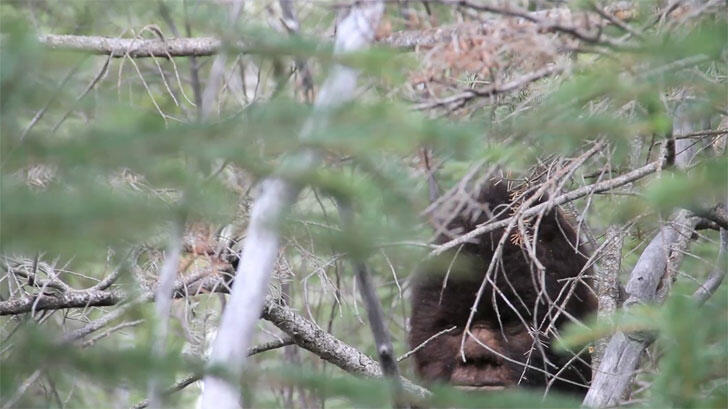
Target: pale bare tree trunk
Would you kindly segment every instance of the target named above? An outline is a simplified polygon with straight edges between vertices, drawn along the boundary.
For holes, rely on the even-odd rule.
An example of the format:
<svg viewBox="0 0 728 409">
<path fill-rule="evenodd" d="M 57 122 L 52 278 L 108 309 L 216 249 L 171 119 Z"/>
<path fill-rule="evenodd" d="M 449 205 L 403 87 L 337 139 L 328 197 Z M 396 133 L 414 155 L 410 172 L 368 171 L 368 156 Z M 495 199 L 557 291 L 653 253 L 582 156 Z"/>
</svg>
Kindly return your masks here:
<svg viewBox="0 0 728 409">
<path fill-rule="evenodd" d="M 260 317 L 271 274 L 278 255 L 279 234 L 276 225 L 282 213 L 293 203 L 298 192 L 298 187 L 280 178 L 269 178 L 261 183 L 259 196 L 254 205 L 235 280 L 212 350 L 209 362 L 212 367 L 225 369 L 229 375 L 228 379 L 210 375 L 205 376 L 202 403 L 204 409 L 233 409 L 242 407 L 239 384 L 245 362 L 246 352 L 253 336 L 256 323 Z M 364 48 L 373 40 L 376 28 L 384 9 L 383 2 L 369 2 L 352 8 L 346 18 L 342 20 L 337 29 L 335 53 L 344 53 Z M 350 67 L 336 66 L 322 87 L 317 98 L 315 118 L 309 120 L 302 131 L 301 138 L 305 138 L 314 130 L 323 123 L 327 109 L 351 98 L 355 89 L 358 72 Z M 314 153 L 306 152 L 297 165 L 308 169 L 316 162 Z"/>
</svg>

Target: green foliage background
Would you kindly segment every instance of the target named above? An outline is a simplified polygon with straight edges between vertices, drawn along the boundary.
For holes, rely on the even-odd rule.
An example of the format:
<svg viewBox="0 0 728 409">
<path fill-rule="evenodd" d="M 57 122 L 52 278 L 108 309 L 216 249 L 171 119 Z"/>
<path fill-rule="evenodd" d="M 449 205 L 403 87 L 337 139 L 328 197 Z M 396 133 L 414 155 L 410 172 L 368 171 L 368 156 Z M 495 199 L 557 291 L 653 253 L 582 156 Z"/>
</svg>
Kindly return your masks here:
<svg viewBox="0 0 728 409">
<path fill-rule="evenodd" d="M 330 46 L 307 36 L 287 36 L 243 18 L 234 29 L 247 43 L 240 62 L 260 65 L 264 98 L 240 104 L 231 94 L 220 96 L 219 121 L 197 121 L 194 108 L 178 93 L 178 104 L 170 97 L 153 61 L 111 60 L 109 72 L 88 96 L 78 99 L 106 58 L 44 49 L 35 39 L 40 32 L 129 37 L 126 27 L 142 27 L 159 20 L 157 7 L 141 1 L 78 1 L 62 2 L 0 2 L 0 120 L 2 168 L 0 239 L 2 256 L 55 260 L 67 284 L 80 289 L 94 284 L 141 244 L 151 263 L 165 245 L 170 223 L 178 219 L 221 226 L 234 220 L 244 229 L 252 193 L 232 189 L 221 175 L 222 167 L 238 168 L 250 184 L 275 172 L 307 187 L 283 226 L 288 273 L 277 282 L 290 287 L 291 305 L 342 340 L 374 357 L 374 345 L 354 288 L 347 257 L 365 257 L 376 275 L 380 299 L 388 315 L 396 352 L 405 353 L 408 304 L 401 288 L 428 252 L 425 244 L 432 234 L 418 213 L 427 206 L 426 180 L 415 164 L 419 149 L 426 146 L 445 162 L 438 176 L 444 187 L 453 186 L 477 160 L 501 164 L 511 175 L 522 176 L 539 161 L 562 155 L 576 157 L 587 142 L 603 136 L 610 145 L 578 171 L 568 188 L 608 164 L 613 173 L 657 159 L 657 150 L 635 162 L 631 155 L 636 140 L 644 147 L 669 137 L 672 119 L 665 96 L 675 89 L 687 89 L 700 98 L 693 115 L 717 125 L 716 109 L 726 115 L 726 18 L 713 16 L 665 33 L 649 29 L 649 12 L 630 23 L 647 29 L 635 47 L 615 50 L 605 59 L 596 52 L 580 54 L 571 73 L 536 84 L 537 103 L 521 114 L 511 115 L 529 95 L 513 95 L 500 99 L 495 107 L 459 117 L 441 117 L 413 111 L 397 94 L 417 58 L 381 48 L 336 59 Z M 112 400 L 134 403 L 144 398 L 149 377 L 160 376 L 168 384 L 203 367 L 182 336 L 188 329 L 175 320 L 165 358 L 152 355 L 150 325 L 144 324 L 102 339 L 85 349 L 55 343 L 63 332 L 103 315 L 104 308 L 91 308 L 83 315 L 61 312 L 0 318 L 0 395 L 8 398 L 34 372 L 41 368 L 43 387 L 25 395 L 19 406 L 109 407 Z M 665 305 L 636 313 L 635 320 L 660 334 L 652 353 L 662 357 L 643 377 L 654 384 L 636 404 L 657 407 L 728 407 L 728 296 L 724 285 L 705 307 L 695 307 L 686 296 L 712 271 L 717 254 L 717 233 L 707 231 L 693 247 L 681 270 L 691 275 Z M 627 274 L 660 220 L 674 207 L 696 209 L 727 198 L 728 158 L 719 155 L 699 160 L 689 174 L 669 170 L 635 185 L 636 195 L 596 196 L 588 209 L 589 221 L 598 232 L 611 224 L 637 220 L 625 242 L 622 273 Z M 285 407 L 279 389 L 292 387 L 302 403 L 325 402 L 326 407 L 379 407 L 389 405 L 388 388 L 379 381 L 352 378 L 303 350 L 285 359 L 280 350 L 253 357 L 244 384 L 252 407 Z M 298 101 L 287 70 L 295 58 L 306 58 L 314 68 L 314 82 L 319 85 L 333 62 L 341 61 L 361 69 L 364 92 L 352 102 L 335 110 L 326 125 L 304 140 L 297 138 L 312 109 Z M 464 395 L 447 387 L 434 387 L 433 407 L 577 407 L 579 403 L 569 398 L 521 391 L 495 396 Z M 169 1 L 171 20 L 194 27 L 193 35 L 224 35 L 225 9 L 212 2 L 187 2 L 186 8 Z M 195 314 L 204 315 L 208 335 L 217 323 L 220 301 L 212 295 L 193 300 Z M 300 174 L 296 152 L 314 148 L 326 158 L 320 169 Z M 354 205 L 357 217 L 351 230 L 341 230 L 333 201 L 341 197 Z M 326 7 L 314 7 L 300 22 L 303 28 L 329 26 L 335 15 Z M 170 396 L 168 406 L 193 406 L 199 391 L 192 388 Z M 139 290 L 135 270 L 126 264 L 118 287 L 133 293 Z M 132 307 L 124 319 L 154 321 L 152 305 Z M 697 54 L 704 58 L 691 69 L 664 69 Z M 444 21 L 453 18 L 448 7 L 433 4 L 434 14 Z M 191 61 L 178 57 L 175 69 L 186 77 Z M 0 297 L 7 301 L 11 285 L 7 274 Z M 25 129 L 41 109 L 44 115 L 26 135 Z M 412 378 L 411 361 L 402 361 L 402 372 Z M 187 81 L 181 86 L 187 96 L 194 93 Z M 168 60 L 159 60 L 167 72 L 174 70 Z M 201 68 L 205 79 L 209 61 Z"/>
</svg>

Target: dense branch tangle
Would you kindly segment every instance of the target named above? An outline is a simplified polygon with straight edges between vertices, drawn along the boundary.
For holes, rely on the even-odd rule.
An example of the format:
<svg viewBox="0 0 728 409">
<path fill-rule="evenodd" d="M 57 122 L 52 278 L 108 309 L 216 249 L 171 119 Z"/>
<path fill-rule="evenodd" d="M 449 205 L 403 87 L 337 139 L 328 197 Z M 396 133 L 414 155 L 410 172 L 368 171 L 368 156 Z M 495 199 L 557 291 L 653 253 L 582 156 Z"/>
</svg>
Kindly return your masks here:
<svg viewBox="0 0 728 409">
<path fill-rule="evenodd" d="M 156 39 L 132 38 L 121 38 L 59 34 L 44 34 L 37 37 L 39 42 L 50 49 L 73 51 L 112 56 L 116 58 L 127 57 L 135 58 L 208 56 L 218 54 L 223 46 L 221 40 L 215 37 L 167 38 L 163 37 Z M 517 17 L 548 29 L 565 32 L 574 36 L 592 39 L 581 31 L 611 23 L 596 13 L 584 13 L 578 16 L 567 8 L 558 8 L 544 11 L 530 12 L 513 8 L 505 8 L 482 5 L 470 2 L 441 0 L 442 3 L 462 6 L 512 17 Z M 420 46 L 430 46 L 437 43 L 448 42 L 464 28 L 461 24 L 430 29 L 395 32 L 378 40 L 380 43 L 397 48 L 411 49 Z M 625 5 L 607 11 L 612 15 L 629 16 L 632 12 L 629 6 Z M 231 45 L 243 52 L 246 47 L 244 41 Z M 485 28 L 494 21 L 485 21 L 479 24 Z"/>
<path fill-rule="evenodd" d="M 568 171 L 556 174 L 538 191 L 544 193 L 548 183 L 551 199 L 546 203 L 531 207 L 529 198 L 508 219 L 483 224 L 472 231 L 436 248 L 432 254 L 436 255 L 459 246 L 489 232 L 506 228 L 498 244 L 499 250 L 512 231 L 517 231 L 524 237 L 528 237 L 524 224 L 530 219 L 536 218 L 536 225 L 545 212 L 556 206 L 632 183 L 660 170 L 663 164 L 657 161 L 615 177 L 565 192 L 561 188 L 580 165 L 578 161 L 567 165 Z M 94 306 L 112 306 L 127 302 L 116 312 L 136 303 L 150 301 L 154 293 L 150 291 L 134 297 L 111 286 L 115 278 L 111 276 L 97 286 L 83 290 L 72 289 L 58 279 L 38 280 L 29 293 L 0 302 L 0 315 L 10 315 L 71 308 L 86 308 Z M 142 58 L 147 57 L 160 57 L 209 56 L 220 52 L 220 41 L 213 38 L 161 38 L 156 40 L 46 35 L 39 38 L 41 43 L 51 48 L 73 50 L 116 57 Z M 351 373 L 380 377 L 381 369 L 373 360 L 302 318 L 286 307 L 268 299 L 262 315 L 290 335 L 294 342 Z M 563 23 L 562 18 L 551 15 L 540 15 L 510 8 L 492 7 L 473 2 L 442 0 L 444 4 L 455 4 L 473 9 L 519 18 L 540 26 L 545 30 L 560 32 L 586 42 L 601 43 L 611 46 L 622 46 L 603 36 L 601 32 L 587 32 L 578 27 Z M 416 105 L 417 109 L 460 106 L 475 98 L 492 96 L 518 90 L 539 79 L 562 72 L 565 67 L 550 65 L 504 83 L 463 91 L 452 96 Z M 394 33 L 382 39 L 382 43 L 404 48 L 414 48 L 442 41 L 451 41 L 458 31 L 445 28 L 407 33 Z M 213 272 L 206 272 L 207 276 L 188 280 L 176 284 L 173 295 L 180 298 L 204 292 L 227 292 L 224 282 L 218 279 Z M 684 211 L 676 216 L 673 230 L 691 230 L 696 219 Z M 570 291 L 551 301 L 550 315 L 552 322 L 565 311 L 560 307 L 570 298 Z M 74 333 L 72 338 L 86 336 L 107 324 L 121 313 L 87 325 L 82 331 Z M 699 300 L 709 297 L 723 278 L 718 271 L 705 286 L 700 288 Z M 639 33 L 603 15 L 593 27 L 599 27 L 610 22 L 638 37 Z M 710 210 L 705 216 L 724 228 L 726 221 L 725 214 Z M 404 381 L 407 389 L 420 396 L 424 392 Z M 495 256 L 487 271 L 491 273 L 498 268 Z M 535 243 L 526 242 L 526 249 L 532 256 Z M 725 232 L 721 232 L 722 250 L 725 246 Z M 289 193 L 279 183 L 277 192 Z M 238 49 L 244 52 L 245 44 L 237 44 Z M 531 352 L 539 351 L 535 342 Z M 725 132 L 708 130 L 708 134 Z M 594 153 L 595 146 L 585 158 Z"/>
<path fill-rule="evenodd" d="M 284 344 L 292 342 L 346 371 L 353 374 L 374 377 L 380 377 L 384 374 L 379 364 L 355 348 L 339 340 L 293 310 L 276 300 L 267 299 L 261 318 L 271 322 L 291 337 Z M 52 311 L 68 309 L 84 309 L 92 307 L 102 307 L 117 306 L 117 310 L 112 310 L 109 314 L 61 337 L 61 342 L 69 342 L 79 340 L 99 330 L 127 312 L 130 306 L 153 301 L 155 291 L 148 291 L 136 296 L 116 289 L 106 290 L 90 288 L 83 290 L 69 290 L 67 294 L 31 295 L 12 300 L 0 302 L 0 315 L 15 315 L 24 314 L 34 311 Z M 175 283 L 175 298 L 185 298 L 208 294 L 229 292 L 224 275 L 208 272 Z M 430 392 L 403 378 L 403 386 L 408 393 L 420 398 L 426 397 Z M 270 349 L 266 344 L 249 350 L 250 355 Z"/>
</svg>

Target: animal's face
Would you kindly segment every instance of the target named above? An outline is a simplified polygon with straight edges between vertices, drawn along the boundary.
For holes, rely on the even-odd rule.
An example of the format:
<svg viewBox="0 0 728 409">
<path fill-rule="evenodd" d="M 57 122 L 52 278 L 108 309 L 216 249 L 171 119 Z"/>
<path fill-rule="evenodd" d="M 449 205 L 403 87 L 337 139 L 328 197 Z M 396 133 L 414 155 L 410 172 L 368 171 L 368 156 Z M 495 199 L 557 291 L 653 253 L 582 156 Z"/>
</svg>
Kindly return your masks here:
<svg viewBox="0 0 728 409">
<path fill-rule="evenodd" d="M 496 389 L 514 386 L 550 386 L 561 391 L 584 392 L 591 376 L 589 353 L 578 355 L 556 353 L 551 346 L 555 335 L 570 319 L 582 319 L 596 309 L 596 300 L 588 286 L 591 272 L 586 265 L 587 257 L 576 243 L 576 233 L 557 210 L 544 215 L 538 229 L 538 235 L 533 242 L 541 271 L 535 265 L 529 254 L 519 241 L 506 240 L 494 268 L 489 270 L 496 246 L 504 233 L 501 229 L 478 237 L 477 242 L 465 245 L 460 251 L 445 255 L 443 260 L 431 260 L 420 272 L 413 285 L 410 346 L 415 348 L 425 343 L 414 355 L 418 373 L 424 380 L 445 382 L 468 389 Z M 488 220 L 490 216 L 484 213 L 476 218 L 462 213 L 451 219 L 447 229 L 461 234 Z M 504 204 L 509 196 L 502 186 L 490 186 L 478 200 L 492 210 Z M 473 320 L 466 334 L 465 329 L 474 307 Z"/>
<path fill-rule="evenodd" d="M 556 314 L 553 309 L 549 315 L 548 303 L 535 302 L 536 291 L 520 291 L 525 283 L 512 281 L 511 285 L 520 293 L 520 299 L 511 291 L 502 291 L 503 298 L 493 301 L 493 286 L 486 286 L 483 298 L 479 304 L 468 332 L 465 328 L 480 283 L 474 280 L 452 278 L 443 290 L 441 279 L 424 280 L 415 285 L 411 320 L 410 347 L 426 344 L 414 354 L 419 377 L 429 381 L 449 383 L 464 389 L 490 390 L 521 386 L 546 386 L 553 382 L 553 389 L 570 392 L 582 392 L 591 375 L 588 354 L 584 353 L 575 360 L 570 353 L 560 354 L 552 349 L 552 337 L 543 336 L 544 331 L 551 333 L 562 325 L 547 329 L 551 322 L 547 316 Z M 570 315 L 581 318 L 593 309 L 593 300 L 583 291 L 566 305 Z M 542 323 L 538 332 L 533 322 Z M 558 373 L 560 379 L 555 381 L 552 375 Z M 534 318 L 532 307 L 539 310 Z M 504 289 L 508 284 L 500 283 Z"/>
</svg>

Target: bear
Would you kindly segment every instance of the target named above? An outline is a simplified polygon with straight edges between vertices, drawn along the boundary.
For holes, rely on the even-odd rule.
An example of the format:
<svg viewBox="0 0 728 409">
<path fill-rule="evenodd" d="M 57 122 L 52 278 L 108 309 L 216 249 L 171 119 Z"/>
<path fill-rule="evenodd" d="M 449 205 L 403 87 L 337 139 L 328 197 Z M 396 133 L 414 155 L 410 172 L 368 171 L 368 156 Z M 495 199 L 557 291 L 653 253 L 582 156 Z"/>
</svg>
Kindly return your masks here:
<svg viewBox="0 0 728 409">
<path fill-rule="evenodd" d="M 415 369 L 418 376 L 426 382 L 444 382 L 465 390 L 496 390 L 515 387 L 544 388 L 582 396 L 586 393 L 591 376 L 590 354 L 584 350 L 571 353 L 554 351 L 553 341 L 565 324 L 572 321 L 582 321 L 597 309 L 596 297 L 591 288 L 592 268 L 587 265 L 589 257 L 584 245 L 579 243 L 576 232 L 562 210 L 555 207 L 541 216 L 529 219 L 525 230 L 512 229 L 490 273 L 486 275 L 503 233 L 503 228 L 483 234 L 419 268 L 412 282 L 409 343 L 414 352 Z M 441 218 L 435 242 L 441 244 L 473 229 L 482 223 L 508 219 L 523 198 L 533 193 L 534 188 L 510 188 L 504 179 L 489 179 L 463 200 L 450 200 L 448 205 L 440 207 Z M 463 333 L 480 289 L 481 294 L 467 336 Z M 536 203 L 547 201 L 548 197 L 544 194 Z M 536 242 L 530 252 L 525 245 Z"/>
</svg>

